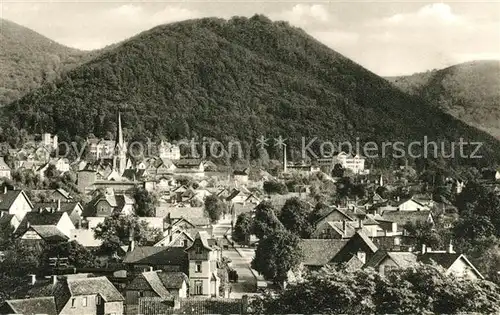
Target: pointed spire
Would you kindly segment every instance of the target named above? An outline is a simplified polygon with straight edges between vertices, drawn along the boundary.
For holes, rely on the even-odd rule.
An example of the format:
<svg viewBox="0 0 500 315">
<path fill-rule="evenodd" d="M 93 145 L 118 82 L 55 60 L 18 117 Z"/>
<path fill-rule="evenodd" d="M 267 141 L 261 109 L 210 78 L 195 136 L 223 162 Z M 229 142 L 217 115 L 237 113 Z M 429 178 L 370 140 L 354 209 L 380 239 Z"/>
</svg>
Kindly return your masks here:
<svg viewBox="0 0 500 315">
<path fill-rule="evenodd" d="M 121 148 L 123 148 L 124 143 L 123 142 L 123 136 L 121 120 L 121 113 L 119 110 L 118 114 L 118 118 L 117 133 L 115 141 L 116 141 L 116 145 L 120 147 Z"/>
</svg>

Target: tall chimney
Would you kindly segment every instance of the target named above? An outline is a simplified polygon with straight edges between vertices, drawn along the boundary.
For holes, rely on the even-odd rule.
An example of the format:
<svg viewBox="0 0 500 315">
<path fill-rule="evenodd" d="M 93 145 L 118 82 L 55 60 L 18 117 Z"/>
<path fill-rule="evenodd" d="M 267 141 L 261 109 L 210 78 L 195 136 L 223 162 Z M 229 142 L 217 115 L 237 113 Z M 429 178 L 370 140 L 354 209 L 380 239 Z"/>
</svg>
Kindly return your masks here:
<svg viewBox="0 0 500 315">
<path fill-rule="evenodd" d="M 287 155 L 286 146 L 287 145 L 283 144 L 283 173 L 286 173 L 287 171 Z"/>
<path fill-rule="evenodd" d="M 61 207 L 61 201 L 59 198 L 57 201 L 57 211 L 60 211 Z"/>
<path fill-rule="evenodd" d="M 130 251 L 133 251 L 135 247 L 135 238 L 134 229 L 132 226 L 130 229 L 129 242 L 130 240 L 130 248 L 129 246 Z"/>
<path fill-rule="evenodd" d="M 8 190 L 6 185 L 4 185 L 4 194 L 7 194 L 7 190 Z"/>
<path fill-rule="evenodd" d="M 149 269 L 150 272 L 154 271 L 154 270 L 153 266 L 150 266 Z"/>
<path fill-rule="evenodd" d="M 35 285 L 36 281 L 36 276 L 35 274 L 31 274 L 30 276 L 31 280 L 31 285 Z"/>
<path fill-rule="evenodd" d="M 422 254 L 425 254 L 426 252 L 426 245 L 424 244 L 422 244 L 422 251 L 421 249 Z"/>
<path fill-rule="evenodd" d="M 344 234 L 345 236 L 346 234 L 346 220 L 342 220 L 342 230 Z"/>
<path fill-rule="evenodd" d="M 52 277 L 52 281 L 53 285 L 57 284 L 58 278 L 57 280 L 57 275 L 53 275 Z"/>
<path fill-rule="evenodd" d="M 363 220 L 360 218 L 358 218 L 358 227 L 360 230 L 363 229 Z"/>
<path fill-rule="evenodd" d="M 449 245 L 448 246 L 448 253 L 455 253 L 452 242 L 450 241 Z"/>
</svg>

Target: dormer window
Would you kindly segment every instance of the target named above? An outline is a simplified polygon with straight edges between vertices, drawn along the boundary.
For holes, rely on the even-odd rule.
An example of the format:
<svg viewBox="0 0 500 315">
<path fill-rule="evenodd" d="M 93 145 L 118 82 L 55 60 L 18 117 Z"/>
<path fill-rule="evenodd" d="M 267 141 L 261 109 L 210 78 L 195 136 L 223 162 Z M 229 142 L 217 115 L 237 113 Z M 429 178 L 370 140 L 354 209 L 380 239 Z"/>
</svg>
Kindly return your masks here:
<svg viewBox="0 0 500 315">
<path fill-rule="evenodd" d="M 202 250 L 200 246 L 197 246 L 196 249 L 196 254 L 202 254 Z"/>
</svg>

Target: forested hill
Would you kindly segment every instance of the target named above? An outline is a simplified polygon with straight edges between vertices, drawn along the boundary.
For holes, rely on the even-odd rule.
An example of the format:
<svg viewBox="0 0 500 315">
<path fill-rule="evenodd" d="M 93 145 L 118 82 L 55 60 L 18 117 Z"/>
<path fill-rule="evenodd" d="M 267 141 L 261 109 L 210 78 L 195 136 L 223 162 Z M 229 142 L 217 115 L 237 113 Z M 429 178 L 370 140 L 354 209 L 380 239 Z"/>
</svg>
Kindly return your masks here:
<svg viewBox="0 0 500 315">
<path fill-rule="evenodd" d="M 0 106 L 5 105 L 15 100 L 46 83 L 58 78 L 61 72 L 72 68 L 90 59 L 92 54 L 88 52 L 84 52 L 61 45 L 32 30 L 7 20 L 0 18 Z"/>
<path fill-rule="evenodd" d="M 467 123 L 488 132 L 494 136 L 500 139 L 500 61 L 474 61 L 452 66 L 444 69 L 420 73 L 409 76 L 387 78 L 403 91 L 421 96 L 430 102 L 436 104 L 445 111 Z"/>
<path fill-rule="evenodd" d="M 281 135 L 300 145 L 302 136 L 310 139 L 314 136 L 335 141 L 347 139 L 405 141 L 423 140 L 424 135 L 456 142 L 461 137 L 487 142 L 490 154 L 496 159 L 500 148 L 495 140 L 455 119 L 418 98 L 405 94 L 383 79 L 315 40 L 300 29 L 293 28 L 284 22 L 273 22 L 261 15 L 250 18 L 239 17 L 228 20 L 212 18 L 193 20 L 159 26 L 138 35 L 71 71 L 60 80 L 44 87 L 9 105 L 6 111 L 8 122 L 32 132 L 57 132 L 61 138 L 89 135 L 104 136 L 115 133 L 115 119 L 118 108 L 122 111 L 122 120 L 128 134 L 138 134 L 155 138 L 162 135 L 172 139 L 196 136 L 215 137 L 221 141 L 233 136 L 250 144 L 261 135 L 274 136 Z"/>
</svg>

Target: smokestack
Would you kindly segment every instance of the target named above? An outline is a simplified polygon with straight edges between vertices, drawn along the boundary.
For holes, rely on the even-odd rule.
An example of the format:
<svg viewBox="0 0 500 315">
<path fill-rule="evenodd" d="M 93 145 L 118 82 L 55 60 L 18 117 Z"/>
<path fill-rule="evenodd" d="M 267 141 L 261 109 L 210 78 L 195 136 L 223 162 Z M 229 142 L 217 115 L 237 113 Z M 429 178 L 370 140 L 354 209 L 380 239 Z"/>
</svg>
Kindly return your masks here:
<svg viewBox="0 0 500 315">
<path fill-rule="evenodd" d="M 59 198 L 57 201 L 57 211 L 60 211 L 61 207 L 61 201 Z"/>
<path fill-rule="evenodd" d="M 424 244 L 422 244 L 422 249 L 421 250 L 422 254 L 425 254 L 426 252 L 426 245 Z"/>
<path fill-rule="evenodd" d="M 450 241 L 449 245 L 448 246 L 448 253 L 455 253 L 452 242 Z"/>
<path fill-rule="evenodd" d="M 287 156 L 286 145 L 283 144 L 283 173 L 286 173 L 287 171 Z"/>
<path fill-rule="evenodd" d="M 135 246 L 135 239 L 134 235 L 135 236 L 133 227 L 130 228 L 130 233 L 129 237 L 130 245 L 129 250 L 132 251 L 134 250 Z"/>
<path fill-rule="evenodd" d="M 53 285 L 57 284 L 58 278 L 57 280 L 57 275 L 53 275 L 52 277 L 52 281 Z"/>
<path fill-rule="evenodd" d="M 36 275 L 34 274 L 30 274 L 32 275 L 29 275 L 31 279 L 31 285 L 35 285 L 36 281 Z"/>
</svg>

